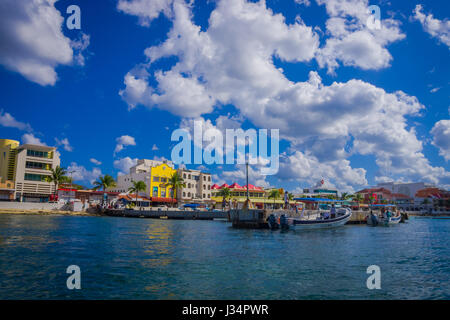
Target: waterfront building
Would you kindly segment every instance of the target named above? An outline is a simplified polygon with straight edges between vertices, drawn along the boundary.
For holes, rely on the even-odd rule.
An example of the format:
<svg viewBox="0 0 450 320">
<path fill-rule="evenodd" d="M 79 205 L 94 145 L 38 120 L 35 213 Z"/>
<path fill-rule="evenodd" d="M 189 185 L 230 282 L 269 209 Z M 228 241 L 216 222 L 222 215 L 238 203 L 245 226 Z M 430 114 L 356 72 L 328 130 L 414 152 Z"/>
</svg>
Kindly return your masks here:
<svg viewBox="0 0 450 320">
<path fill-rule="evenodd" d="M 212 187 L 212 199 L 215 203 L 216 208 L 222 208 L 223 197 L 220 194 L 220 190 L 224 188 L 230 189 L 230 199 L 227 199 L 227 202 L 231 201 L 237 208 L 242 208 L 247 198 L 247 185 L 241 186 L 236 183 L 230 185 L 226 184 L 219 186 L 215 183 Z M 280 197 L 277 199 L 268 198 L 269 194 L 272 189 L 265 189 L 249 184 L 248 186 L 249 194 L 249 198 L 251 202 L 256 208 L 261 209 L 278 209 L 284 207 L 284 195 L 280 193 Z M 298 205 L 298 201 L 293 201 L 289 201 L 290 205 Z"/>
<path fill-rule="evenodd" d="M 136 165 L 130 168 L 129 174 L 119 175 L 116 182 L 116 187 L 110 188 L 108 190 L 109 192 L 128 193 L 129 188 L 133 186 L 132 181 L 142 181 L 146 184 L 147 188 L 141 195 L 145 195 L 149 197 L 154 204 L 163 203 L 167 204 L 172 203 L 172 188 L 167 185 L 168 179 L 176 172 L 172 162 L 167 160 L 162 161 L 154 160 L 142 159 L 137 161 Z M 176 191 L 174 196 L 176 199 Z"/>
<path fill-rule="evenodd" d="M 14 181 L 10 180 L 2 180 L 4 179 L 0 177 L 0 201 L 10 201 L 14 200 L 15 186 Z"/>
<path fill-rule="evenodd" d="M 429 187 L 417 191 L 414 197 L 413 207 L 411 204 L 406 210 L 417 211 L 421 211 L 429 213 L 450 213 L 450 191 L 435 187 Z"/>
<path fill-rule="evenodd" d="M 299 196 L 304 197 L 317 197 L 321 198 L 326 197 L 333 197 L 337 198 L 338 196 L 338 190 L 332 186 L 327 182 L 323 179 L 319 181 L 312 187 L 303 189 L 303 193 Z"/>
<path fill-rule="evenodd" d="M 19 141 L 7 139 L 0 139 L 0 177 L 5 181 L 7 180 L 12 181 L 15 179 L 16 159 L 16 155 L 17 149 L 20 145 Z"/>
<path fill-rule="evenodd" d="M 47 177 L 51 174 L 50 170 L 60 165 L 60 159 L 55 147 L 28 144 L 20 145 L 16 140 L 0 139 L 0 150 L 1 154 L 0 173 L 0 178 L 14 183 L 14 194 L 12 198 L 22 201 L 35 202 L 47 202 L 50 196 L 56 192 L 54 184 L 47 181 Z"/>
<path fill-rule="evenodd" d="M 397 204 L 409 204 L 413 199 L 407 195 L 400 193 L 395 193 L 385 188 L 378 187 L 376 188 L 366 188 L 355 193 L 361 194 L 365 203 L 383 203 L 387 202 Z"/>
<path fill-rule="evenodd" d="M 427 183 L 422 182 L 406 183 L 388 182 L 384 182 L 386 183 L 379 183 L 377 184 L 377 188 L 383 188 L 388 190 L 392 193 L 396 193 L 403 194 L 409 197 L 410 198 L 414 198 L 415 195 L 419 190 L 427 188 L 435 187 L 434 185 Z"/>
<path fill-rule="evenodd" d="M 192 203 L 196 203 L 205 204 L 213 202 L 212 197 L 212 178 L 210 173 L 203 172 L 199 170 L 192 170 L 181 168 L 177 170 L 179 174 L 183 179 L 186 186 L 178 190 L 178 195 L 177 199 L 180 204 Z"/>
</svg>

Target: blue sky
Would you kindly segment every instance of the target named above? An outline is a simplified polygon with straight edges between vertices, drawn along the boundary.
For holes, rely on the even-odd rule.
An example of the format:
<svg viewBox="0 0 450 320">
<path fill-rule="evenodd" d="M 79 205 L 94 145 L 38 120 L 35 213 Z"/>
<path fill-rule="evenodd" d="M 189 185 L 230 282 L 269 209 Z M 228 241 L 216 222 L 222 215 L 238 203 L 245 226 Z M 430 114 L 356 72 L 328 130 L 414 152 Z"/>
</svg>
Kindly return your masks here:
<svg viewBox="0 0 450 320">
<path fill-rule="evenodd" d="M 88 185 L 101 174 L 117 174 L 125 171 L 139 158 L 170 158 L 174 143 L 170 139 L 172 132 L 180 127 L 191 130 L 193 120 L 201 121 L 205 127 L 222 131 L 228 128 L 280 128 L 280 171 L 276 176 L 260 176 L 255 168 L 250 171 L 251 182 L 264 186 L 281 186 L 293 191 L 310 185 L 323 178 L 338 189 L 351 191 L 383 181 L 428 181 L 449 189 L 450 183 L 449 165 L 450 153 L 449 88 L 450 4 L 436 1 L 294 0 L 251 1 L 237 0 L 217 1 L 145 0 L 69 1 L 5 1 L 0 6 L 0 85 L 0 129 L 1 137 L 58 146 L 63 166 L 76 171 L 74 178 L 82 184 Z M 212 172 L 217 183 L 244 182 L 242 165 L 212 165 L 199 168 Z M 81 30 L 71 30 L 66 27 L 66 8 L 74 3 L 81 8 Z M 381 30 L 367 27 L 368 5 L 379 5 L 381 12 Z"/>
</svg>

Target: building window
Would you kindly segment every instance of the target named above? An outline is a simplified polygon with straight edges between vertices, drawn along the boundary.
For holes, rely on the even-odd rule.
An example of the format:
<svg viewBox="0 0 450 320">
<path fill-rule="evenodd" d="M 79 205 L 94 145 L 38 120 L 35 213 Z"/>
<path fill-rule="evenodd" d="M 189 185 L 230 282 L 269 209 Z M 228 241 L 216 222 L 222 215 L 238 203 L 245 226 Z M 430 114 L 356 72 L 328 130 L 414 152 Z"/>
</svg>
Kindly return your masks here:
<svg viewBox="0 0 450 320">
<path fill-rule="evenodd" d="M 183 174 L 183 178 L 186 179 L 186 174 Z"/>
<path fill-rule="evenodd" d="M 202 180 L 206 181 L 206 176 L 202 177 L 205 178 Z"/>
<path fill-rule="evenodd" d="M 206 196 L 207 195 L 203 194 L 203 198 L 206 198 Z"/>
<path fill-rule="evenodd" d="M 160 178 L 155 176 L 154 178 L 153 176 L 153 182 L 159 182 L 160 180 Z"/>
<path fill-rule="evenodd" d="M 203 185 L 203 189 L 206 190 L 206 185 Z"/>
<path fill-rule="evenodd" d="M 184 193 L 183 191 L 183 197 L 187 196 L 186 195 L 185 191 Z"/>
<path fill-rule="evenodd" d="M 24 180 L 33 181 L 38 181 L 45 182 L 47 177 L 48 176 L 43 175 L 33 174 L 25 173 Z"/>
<path fill-rule="evenodd" d="M 167 182 L 167 178 L 161 177 L 161 182 L 166 183 Z"/>
<path fill-rule="evenodd" d="M 188 193 L 188 197 L 191 197 L 191 193 L 189 191 Z"/>
<path fill-rule="evenodd" d="M 189 173 L 188 178 L 189 179 L 191 179 L 191 175 Z"/>
<path fill-rule="evenodd" d="M 211 190 L 211 186 L 209 184 L 208 186 L 208 190 Z"/>
<path fill-rule="evenodd" d="M 166 188 L 161 188 L 161 197 L 164 197 L 165 199 L 166 195 Z"/>
<path fill-rule="evenodd" d="M 188 184 L 188 188 L 191 188 L 191 184 L 189 182 Z"/>
<path fill-rule="evenodd" d="M 153 196 L 154 197 L 158 197 L 158 187 L 153 187 L 153 194 L 152 192 Z"/>
<path fill-rule="evenodd" d="M 199 181 L 200 177 L 198 176 L 194 176 L 194 179 L 195 181 Z"/>
<path fill-rule="evenodd" d="M 45 170 L 49 170 L 51 169 L 51 165 L 49 164 L 37 162 L 26 161 L 26 168 L 36 169 Z"/>
<path fill-rule="evenodd" d="M 208 181 L 211 181 L 211 176 L 208 176 Z"/>
<path fill-rule="evenodd" d="M 27 156 L 37 157 L 44 158 L 49 158 L 49 153 L 47 152 L 31 150 L 32 149 L 27 149 Z"/>
<path fill-rule="evenodd" d="M 208 194 L 208 198 L 211 198 L 211 196 L 212 195 Z"/>
</svg>

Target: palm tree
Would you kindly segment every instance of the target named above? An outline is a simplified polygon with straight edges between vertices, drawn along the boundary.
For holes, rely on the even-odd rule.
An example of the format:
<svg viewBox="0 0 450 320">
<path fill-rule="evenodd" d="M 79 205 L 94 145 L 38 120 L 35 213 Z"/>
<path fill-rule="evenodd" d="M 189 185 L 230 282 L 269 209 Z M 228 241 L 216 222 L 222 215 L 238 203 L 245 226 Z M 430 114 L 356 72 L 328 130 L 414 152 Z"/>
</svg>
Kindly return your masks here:
<svg viewBox="0 0 450 320">
<path fill-rule="evenodd" d="M 145 192 L 147 188 L 147 186 L 144 181 L 137 181 L 131 180 L 133 186 L 131 186 L 128 190 L 129 192 L 137 194 L 136 195 L 136 205 L 137 207 L 138 199 L 138 193 L 141 192 Z"/>
<path fill-rule="evenodd" d="M 172 188 L 172 194 L 171 194 L 173 206 L 175 206 L 174 197 L 175 199 L 175 193 L 177 189 L 180 189 L 186 187 L 186 183 L 185 183 L 183 178 L 182 177 L 178 172 L 174 172 L 172 176 L 168 179 L 168 182 L 164 185 L 167 186 L 173 187 Z"/>
<path fill-rule="evenodd" d="M 47 176 L 46 181 L 49 182 L 53 182 L 55 186 L 55 191 L 54 195 L 56 196 L 58 184 L 59 184 L 65 181 L 67 178 L 65 175 L 66 174 L 66 170 L 65 169 L 60 167 L 61 166 L 56 166 L 53 170 L 53 168 L 50 169 L 51 173 L 51 175 L 49 176 Z"/>
<path fill-rule="evenodd" d="M 268 196 L 269 199 L 272 198 L 274 199 L 273 208 L 274 211 L 275 205 L 275 201 L 280 197 L 280 193 L 278 189 L 274 189 L 272 190 L 271 190 Z"/>
<path fill-rule="evenodd" d="M 292 201 L 294 197 L 294 194 L 292 193 L 288 193 L 288 197 L 289 201 Z"/>
<path fill-rule="evenodd" d="M 363 199 L 363 198 L 362 194 L 358 193 L 357 192 L 354 196 L 353 194 L 353 200 L 357 201 L 359 204 Z"/>
<path fill-rule="evenodd" d="M 223 197 L 222 205 L 223 204 L 225 204 L 227 199 L 231 197 L 231 192 L 229 188 L 225 187 L 221 189 L 220 190 L 217 195 Z M 223 210 L 225 209 L 225 205 L 223 205 Z"/>
<path fill-rule="evenodd" d="M 341 194 L 341 200 L 345 200 L 350 197 L 349 193 L 345 192 Z"/>
<path fill-rule="evenodd" d="M 103 189 L 103 191 L 106 191 L 107 188 L 114 187 L 116 186 L 116 183 L 113 177 L 109 175 L 104 175 L 103 177 L 99 177 L 97 181 L 94 182 L 94 186 L 93 190 Z"/>
</svg>

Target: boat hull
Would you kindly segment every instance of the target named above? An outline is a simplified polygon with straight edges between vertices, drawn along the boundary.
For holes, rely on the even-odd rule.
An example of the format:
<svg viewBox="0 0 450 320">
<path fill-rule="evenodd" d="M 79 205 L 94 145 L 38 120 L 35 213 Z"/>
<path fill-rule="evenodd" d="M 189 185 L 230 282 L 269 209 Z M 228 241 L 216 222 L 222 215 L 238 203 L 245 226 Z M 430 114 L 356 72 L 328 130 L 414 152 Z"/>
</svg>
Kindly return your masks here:
<svg viewBox="0 0 450 320">
<path fill-rule="evenodd" d="M 385 226 L 394 225 L 400 223 L 402 219 L 402 216 L 400 215 L 393 217 L 387 218 L 389 219 L 382 218 L 376 217 L 378 216 L 369 215 L 367 219 L 367 224 L 373 226 Z"/>
<path fill-rule="evenodd" d="M 321 229 L 326 228 L 333 228 L 341 226 L 346 224 L 350 219 L 352 214 L 350 210 L 345 214 L 332 219 L 312 220 L 305 220 L 293 218 L 288 219 L 289 228 L 293 230 Z"/>
</svg>

